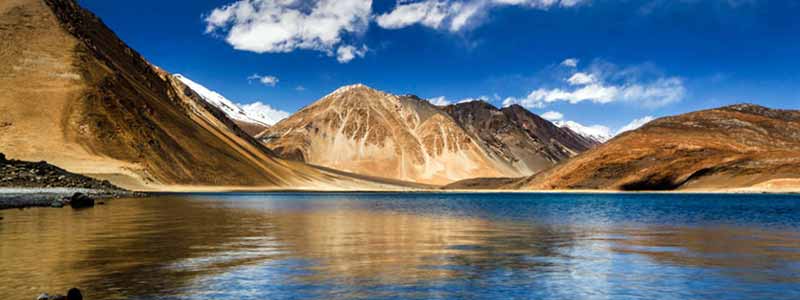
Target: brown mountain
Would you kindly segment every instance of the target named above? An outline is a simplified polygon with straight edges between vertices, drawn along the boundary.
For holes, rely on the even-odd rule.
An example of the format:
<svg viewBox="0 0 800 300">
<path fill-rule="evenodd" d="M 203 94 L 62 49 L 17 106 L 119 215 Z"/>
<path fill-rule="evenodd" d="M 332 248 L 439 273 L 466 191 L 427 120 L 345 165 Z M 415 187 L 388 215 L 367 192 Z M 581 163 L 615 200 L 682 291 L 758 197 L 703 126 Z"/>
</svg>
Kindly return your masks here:
<svg viewBox="0 0 800 300">
<path fill-rule="evenodd" d="M 517 105 L 499 109 L 483 101 L 472 101 L 447 106 L 443 108 L 464 129 L 495 157 L 499 158 L 507 164 L 512 166 L 518 174 L 529 175 L 548 168 L 557 163 L 590 149 L 600 143 L 584 137 L 566 128 L 561 128 L 546 120 Z"/>
<path fill-rule="evenodd" d="M 513 169 L 488 155 L 486 151 L 447 114 L 424 100 L 411 96 L 396 96 L 369 88 L 363 85 L 354 85 L 341 88 L 329 95 L 276 124 L 259 136 L 269 148 L 284 157 L 354 173 L 433 184 L 442 184 L 465 178 L 481 176 L 511 176 L 515 174 Z"/>
<path fill-rule="evenodd" d="M 800 111 L 776 110 L 755 105 L 741 104 L 716 109 L 700 111 L 656 120 L 637 130 L 622 134 L 607 143 L 563 163 L 547 171 L 507 186 L 511 188 L 536 189 L 604 189 L 627 190 L 725 189 L 740 188 L 774 189 L 800 187 Z"/>
<path fill-rule="evenodd" d="M 501 111 L 485 103 L 470 103 L 441 108 L 415 96 L 398 96 L 375 90 L 363 85 L 354 85 L 341 88 L 265 131 L 258 136 L 270 148 L 283 157 L 355 173 L 432 184 L 445 184 L 462 179 L 480 177 L 519 177 L 526 176 L 591 147 L 592 143 L 567 130 L 561 129 L 518 107 L 511 108 Z"/>
<path fill-rule="evenodd" d="M 0 0 L 0 91 L 0 150 L 12 158 L 35 161 L 46 160 L 69 171 L 106 179 L 125 187 L 140 189 L 160 188 L 177 185 L 208 186 L 313 187 L 326 186 L 338 188 L 363 183 L 343 175 L 276 158 L 269 150 L 245 133 L 219 110 L 206 102 L 170 74 L 153 66 L 123 42 L 94 15 L 78 6 L 73 0 Z"/>
</svg>

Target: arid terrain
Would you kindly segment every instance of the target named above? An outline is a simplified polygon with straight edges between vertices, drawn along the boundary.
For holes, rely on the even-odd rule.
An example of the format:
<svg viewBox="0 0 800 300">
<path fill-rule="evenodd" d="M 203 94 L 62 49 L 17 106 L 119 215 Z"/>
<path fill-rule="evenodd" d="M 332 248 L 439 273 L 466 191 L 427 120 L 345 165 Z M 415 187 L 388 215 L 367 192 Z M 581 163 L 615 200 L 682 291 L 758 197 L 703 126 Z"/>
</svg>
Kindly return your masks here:
<svg viewBox="0 0 800 300">
<path fill-rule="evenodd" d="M 587 149 L 596 144 L 565 129 L 560 128 L 526 111 L 527 115 L 516 113 L 517 108 L 510 108 L 503 111 L 479 101 L 447 107 L 443 109 L 413 95 L 397 96 L 361 85 L 354 85 L 341 88 L 263 132 L 258 137 L 279 155 L 286 158 L 355 173 L 430 184 L 446 184 L 462 179 L 478 177 L 518 177 L 530 175 Z"/>
<path fill-rule="evenodd" d="M 122 41 L 96 17 L 70 0 L 13 0 L 0 2 L 0 91 L 0 151 L 17 159 L 35 161 L 45 160 L 72 172 L 109 180 L 123 187 L 141 190 L 185 188 L 200 186 L 228 186 L 270 188 L 318 188 L 325 189 L 370 188 L 393 188 L 387 184 L 366 181 L 325 171 L 300 163 L 281 160 L 237 126 L 218 109 L 204 101 L 194 92 L 168 73 L 152 65 Z"/>
<path fill-rule="evenodd" d="M 734 189 L 753 190 L 800 190 L 800 111 L 778 110 L 750 104 L 740 104 L 655 120 L 637 130 L 626 133 L 595 149 L 589 151 L 542 173 L 502 187 L 514 189 L 548 189 L 657 190 L 730 190 Z"/>
<path fill-rule="evenodd" d="M 495 107 L 488 103 L 479 100 L 451 105 L 443 108 L 448 114 L 494 157 L 500 158 L 504 163 L 511 166 L 519 175 L 530 175 L 550 167 L 557 163 L 595 147 L 599 142 L 582 136 L 567 128 L 561 128 L 518 105 L 514 105 L 500 109 Z"/>
<path fill-rule="evenodd" d="M 185 78 L 153 65 L 117 37 L 101 20 L 71 0 L 8 0 L 0 3 L 0 114 L 0 152 L 17 160 L 48 162 L 65 170 L 134 190 L 267 190 L 504 189 L 531 190 L 791 190 L 800 188 L 800 113 L 744 104 L 662 118 L 604 143 L 539 117 L 519 105 L 497 108 L 483 101 L 471 101 L 440 107 L 413 95 L 394 95 L 359 84 L 342 87 L 272 126 L 253 118 L 235 103 Z"/>
</svg>

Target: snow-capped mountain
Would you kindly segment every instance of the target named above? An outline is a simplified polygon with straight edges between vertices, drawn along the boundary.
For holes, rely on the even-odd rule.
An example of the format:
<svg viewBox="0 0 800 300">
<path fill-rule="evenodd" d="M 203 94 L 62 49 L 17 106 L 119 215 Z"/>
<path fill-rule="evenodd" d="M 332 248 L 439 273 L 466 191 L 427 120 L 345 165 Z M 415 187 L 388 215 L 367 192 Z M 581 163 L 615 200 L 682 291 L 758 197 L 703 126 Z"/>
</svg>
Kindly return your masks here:
<svg viewBox="0 0 800 300">
<path fill-rule="evenodd" d="M 587 126 L 581 124 L 573 121 L 557 121 L 553 123 L 562 128 L 567 128 L 584 137 L 591 139 L 601 143 L 604 143 L 614 137 L 614 136 L 611 132 L 610 128 L 601 125 Z"/>
<path fill-rule="evenodd" d="M 238 104 L 226 98 L 220 94 L 201 85 L 180 74 L 173 75 L 187 86 L 193 90 L 202 97 L 206 101 L 222 110 L 228 117 L 236 121 L 259 125 L 266 127 L 273 125 L 279 121 L 289 116 L 289 113 L 276 109 L 267 104 L 259 102 L 244 105 Z"/>
</svg>

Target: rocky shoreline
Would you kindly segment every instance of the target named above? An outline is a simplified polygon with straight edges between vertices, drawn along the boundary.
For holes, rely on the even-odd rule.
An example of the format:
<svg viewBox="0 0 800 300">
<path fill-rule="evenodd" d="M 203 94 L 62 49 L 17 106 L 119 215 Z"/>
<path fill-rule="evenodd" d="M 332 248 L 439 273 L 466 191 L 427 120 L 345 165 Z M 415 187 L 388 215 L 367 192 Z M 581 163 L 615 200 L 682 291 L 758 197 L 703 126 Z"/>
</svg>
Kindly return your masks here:
<svg viewBox="0 0 800 300">
<path fill-rule="evenodd" d="M 110 199 L 124 197 L 141 197 L 145 194 L 128 191 L 118 187 L 105 180 L 99 180 L 78 174 L 74 174 L 45 162 L 31 162 L 6 159 L 4 154 L 0 152 L 0 209 L 7 209 L 33 207 L 63 207 L 71 203 L 73 199 L 78 199 L 81 194 L 89 199 Z"/>
<path fill-rule="evenodd" d="M 128 197 L 142 197 L 146 194 L 126 191 L 113 191 L 78 189 L 69 188 L 37 189 L 14 189 L 0 188 L 0 210 L 7 209 L 16 209 L 34 207 L 51 207 L 60 208 L 68 205 L 70 201 L 65 201 L 65 199 L 72 198 L 77 194 L 81 194 L 95 200 L 104 200 Z"/>
</svg>

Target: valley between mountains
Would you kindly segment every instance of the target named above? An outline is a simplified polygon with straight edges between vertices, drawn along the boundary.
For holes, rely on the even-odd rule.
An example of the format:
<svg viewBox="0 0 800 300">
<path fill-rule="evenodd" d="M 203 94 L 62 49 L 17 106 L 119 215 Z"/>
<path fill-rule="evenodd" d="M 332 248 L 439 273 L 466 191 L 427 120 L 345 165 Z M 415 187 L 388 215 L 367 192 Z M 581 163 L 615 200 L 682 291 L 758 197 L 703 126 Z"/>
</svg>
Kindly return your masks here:
<svg viewBox="0 0 800 300">
<path fill-rule="evenodd" d="M 419 190 L 442 189 L 567 190 L 716 190 L 800 190 L 800 112 L 742 104 L 658 119 L 607 141 L 568 124 L 555 124 L 517 105 L 499 108 L 480 100 L 439 107 L 415 95 L 396 95 L 360 84 L 342 87 L 281 120 L 245 108 L 184 75 L 175 75 L 154 65 L 124 43 L 101 20 L 72 0 L 10 0 L 0 2 L 0 151 L 7 157 L 24 161 L 45 161 L 70 172 L 102 180 L 130 190 L 182 191 L 187 190 Z"/>
</svg>

